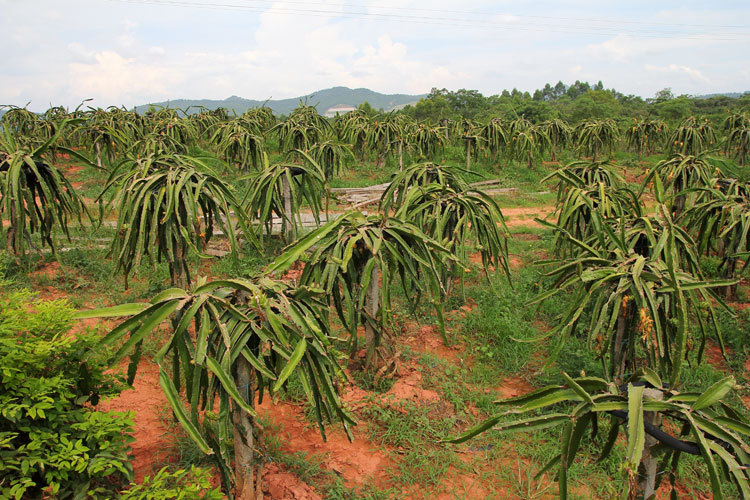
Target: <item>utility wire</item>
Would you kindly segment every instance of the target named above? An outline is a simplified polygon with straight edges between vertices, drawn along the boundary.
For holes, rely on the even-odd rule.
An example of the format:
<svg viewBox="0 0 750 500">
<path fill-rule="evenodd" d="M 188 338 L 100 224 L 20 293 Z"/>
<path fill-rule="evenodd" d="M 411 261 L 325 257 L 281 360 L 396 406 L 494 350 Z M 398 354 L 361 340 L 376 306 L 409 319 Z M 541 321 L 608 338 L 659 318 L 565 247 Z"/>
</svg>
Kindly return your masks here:
<svg viewBox="0 0 750 500">
<path fill-rule="evenodd" d="M 712 33 L 689 33 L 670 31 L 614 31 L 615 28 L 592 26 L 565 26 L 541 23 L 521 25 L 509 22 L 431 16 L 331 10 L 322 8 L 308 9 L 275 6 L 271 9 L 255 5 L 243 5 L 222 3 L 194 2 L 182 0 L 109 0 L 118 3 L 197 8 L 213 10 L 223 10 L 257 12 L 267 14 L 309 16 L 332 18 L 341 18 L 374 21 L 402 22 L 416 24 L 447 26 L 458 28 L 481 28 L 493 30 L 548 32 L 598 36 L 628 36 L 640 38 L 673 38 L 710 41 L 738 41 L 749 36 L 750 33 L 734 32 L 723 35 Z M 442 12 L 460 12 L 465 15 L 476 15 L 466 11 L 438 11 Z M 307 2 L 295 2 L 287 1 L 274 3 L 302 3 L 306 5 L 314 5 Z M 490 15 L 497 16 L 502 14 L 482 13 L 486 16 Z"/>
<path fill-rule="evenodd" d="M 386 18 L 394 20 L 409 20 L 423 23 L 430 20 L 447 21 L 453 24 L 458 23 L 467 23 L 497 26 L 497 22 L 472 19 L 459 19 L 453 18 L 390 14 L 350 11 L 337 11 L 326 9 L 303 9 L 276 7 L 275 4 L 296 4 L 326 6 L 332 5 L 347 6 L 343 4 L 315 4 L 308 2 L 283 1 L 273 2 L 274 6 L 272 10 L 257 6 L 218 3 L 198 2 L 190 2 L 183 0 L 118 0 L 124 3 L 135 3 L 159 5 L 206 8 L 218 10 L 245 10 L 255 12 L 263 12 L 269 14 L 293 13 L 304 14 L 323 14 L 327 16 L 355 16 L 381 18 Z M 500 15 L 493 13 L 475 13 L 467 11 L 440 11 L 436 9 L 431 10 L 438 12 L 452 12 L 473 15 Z M 674 35 L 675 32 L 662 32 L 643 33 L 649 35 L 655 34 Z M 586 26 L 585 29 L 601 30 L 611 28 L 602 28 L 594 26 Z M 253 3 L 263 2 L 269 4 L 269 0 L 257 0 Z M 542 24 L 542 26 L 561 27 L 558 25 Z M 738 33 L 741 35 L 750 35 L 750 33 Z M 512 29 L 517 27 L 511 26 L 503 26 Z M 375 6 L 367 8 L 385 8 Z M 412 9 L 416 10 L 430 10 L 428 9 Z M 538 31 L 549 31 L 544 29 Z M 599 33 L 589 33 L 598 35 Z"/>
<path fill-rule="evenodd" d="M 672 23 L 648 21 L 618 20 L 610 19 L 565 17 L 507 14 L 513 17 L 521 19 L 528 18 L 569 21 L 592 22 L 610 24 L 634 24 L 663 26 L 686 27 L 713 28 L 742 29 L 750 29 L 750 25 L 716 25 L 698 24 Z M 362 8 L 427 12 L 454 14 L 467 14 L 487 16 L 502 15 L 496 12 L 438 9 L 415 7 L 407 7 L 380 5 L 364 4 L 358 6 Z M 352 7 L 351 4 L 343 3 L 327 2 L 324 4 L 312 2 L 289 0 L 243 0 L 241 1 L 249 3 L 282 4 L 291 4 L 311 6 L 318 5 Z"/>
</svg>

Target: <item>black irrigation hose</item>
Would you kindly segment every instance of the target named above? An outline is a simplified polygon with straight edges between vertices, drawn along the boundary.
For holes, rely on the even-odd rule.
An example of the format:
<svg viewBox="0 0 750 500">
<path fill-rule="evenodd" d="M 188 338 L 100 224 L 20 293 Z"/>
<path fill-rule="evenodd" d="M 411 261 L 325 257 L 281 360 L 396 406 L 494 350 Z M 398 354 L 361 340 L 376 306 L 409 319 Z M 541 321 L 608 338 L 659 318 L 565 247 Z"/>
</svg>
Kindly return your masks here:
<svg viewBox="0 0 750 500">
<path fill-rule="evenodd" d="M 644 381 L 636 381 L 628 383 L 636 387 L 642 386 L 648 388 L 656 389 L 664 391 L 670 388 L 669 384 L 663 384 L 663 387 L 657 387 L 653 386 L 650 382 Z M 619 386 L 618 388 L 621 393 L 626 393 L 628 389 L 628 384 L 623 384 L 623 385 Z"/>
<path fill-rule="evenodd" d="M 699 446 L 692 442 L 680 440 L 656 427 L 644 421 L 644 428 L 645 432 L 667 446 L 678 451 L 694 455 L 699 455 L 701 454 Z M 623 420 L 623 423 L 627 422 L 628 418 L 627 412 L 623 410 L 614 410 L 606 412 Z"/>
<path fill-rule="evenodd" d="M 672 449 L 694 455 L 701 455 L 700 447 L 695 443 L 681 440 L 644 421 L 644 428 L 645 432 Z M 732 451 L 731 445 L 724 441 L 709 434 L 704 435 L 718 444 L 728 451 Z M 621 419 L 625 424 L 628 420 L 628 414 L 623 410 L 614 410 L 606 412 Z M 644 386 L 648 388 L 656 388 L 650 382 L 639 381 L 630 383 L 634 386 Z M 621 392 L 627 391 L 627 386 L 623 385 L 619 387 Z M 670 387 L 666 384 L 661 388 L 655 389 L 664 390 Z"/>
</svg>

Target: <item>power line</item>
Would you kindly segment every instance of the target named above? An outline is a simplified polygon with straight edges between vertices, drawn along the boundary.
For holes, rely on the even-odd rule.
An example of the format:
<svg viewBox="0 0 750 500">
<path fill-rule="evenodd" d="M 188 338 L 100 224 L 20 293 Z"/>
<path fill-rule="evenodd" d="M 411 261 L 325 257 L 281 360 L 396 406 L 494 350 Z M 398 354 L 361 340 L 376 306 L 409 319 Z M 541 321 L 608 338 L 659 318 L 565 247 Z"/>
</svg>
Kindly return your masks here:
<svg viewBox="0 0 750 500">
<path fill-rule="evenodd" d="M 453 18 L 390 14 L 350 11 L 336 11 L 318 8 L 314 9 L 279 8 L 275 4 L 300 4 L 311 6 L 327 6 L 331 5 L 346 6 L 345 4 L 325 4 L 305 2 L 284 1 L 256 0 L 255 3 L 261 2 L 274 4 L 273 10 L 269 11 L 265 8 L 243 5 L 221 3 L 191 2 L 183 0 L 119 0 L 124 3 L 134 3 L 188 7 L 208 8 L 218 10 L 245 10 L 255 12 L 263 12 L 269 14 L 321 14 L 327 16 L 333 16 L 384 19 L 401 21 L 405 20 L 425 24 L 435 24 L 428 21 L 449 22 L 454 25 L 458 22 L 460 26 L 488 25 L 497 27 L 498 23 L 494 21 L 484 21 L 473 19 L 459 19 Z M 440 11 L 436 9 L 431 9 L 436 12 L 451 12 L 472 15 L 499 15 L 492 13 L 474 13 L 467 11 Z M 635 32 L 635 34 L 656 35 L 662 35 L 673 36 L 675 32 Z M 530 29 L 524 27 L 516 26 L 499 26 L 508 29 Z M 601 30 L 610 28 L 602 28 L 594 26 L 587 26 L 586 29 Z M 581 32 L 574 26 L 574 30 L 567 29 L 560 32 Z M 556 28 L 560 28 L 560 25 L 541 25 Z M 368 8 L 384 8 L 376 6 L 364 6 Z M 604 34 L 632 34 L 607 32 Z M 588 33 L 596 36 L 602 33 Z M 549 31 L 546 29 L 540 29 L 537 31 Z M 416 10 L 431 10 L 429 9 L 412 9 Z"/>
<path fill-rule="evenodd" d="M 406 11 L 432 12 L 450 14 L 497 15 L 505 14 L 518 18 L 530 18 L 569 21 L 592 22 L 611 24 L 634 24 L 664 26 L 709 28 L 738 29 L 750 29 L 750 25 L 717 25 L 699 24 L 671 23 L 648 21 L 638 21 L 618 19 L 584 18 L 552 16 L 523 15 L 482 11 L 451 10 L 447 9 L 438 9 L 415 7 L 407 7 L 380 5 L 370 5 L 364 4 L 359 7 L 370 9 L 401 10 Z M 288 0 L 241 0 L 250 3 L 279 4 L 316 5 L 316 2 L 311 2 Z M 342 3 L 327 2 L 323 5 L 350 7 L 350 4 Z"/>
<path fill-rule="evenodd" d="M 273 4 L 301 4 L 320 7 L 316 8 L 273 7 L 270 11 L 264 6 L 201 2 L 192 2 L 184 0 L 109 0 L 119 3 L 197 8 L 213 10 L 223 10 L 253 12 L 276 15 L 291 15 L 354 19 L 369 21 L 383 21 L 430 25 L 448 26 L 456 28 L 481 28 L 495 30 L 565 33 L 594 36 L 628 36 L 640 38 L 676 38 L 709 41 L 737 41 L 750 35 L 750 33 L 734 32 L 722 36 L 714 33 L 686 33 L 673 31 L 615 30 L 616 28 L 592 26 L 576 26 L 526 22 L 525 26 L 514 23 L 473 19 L 417 15 L 413 14 L 395 14 L 357 11 L 341 11 L 325 9 L 322 6 L 346 6 L 342 4 L 313 4 L 308 2 L 282 1 Z M 450 13 L 460 13 L 464 15 L 480 15 L 467 11 L 453 11 L 433 9 L 410 9 L 417 10 Z M 525 16 L 549 19 L 567 19 L 541 16 Z M 481 13 L 482 15 L 504 15 L 495 13 Z M 263 2 L 268 3 L 268 0 L 255 0 L 254 3 Z M 366 8 L 386 8 L 374 6 Z M 409 10 L 404 7 L 399 10 Z"/>
</svg>

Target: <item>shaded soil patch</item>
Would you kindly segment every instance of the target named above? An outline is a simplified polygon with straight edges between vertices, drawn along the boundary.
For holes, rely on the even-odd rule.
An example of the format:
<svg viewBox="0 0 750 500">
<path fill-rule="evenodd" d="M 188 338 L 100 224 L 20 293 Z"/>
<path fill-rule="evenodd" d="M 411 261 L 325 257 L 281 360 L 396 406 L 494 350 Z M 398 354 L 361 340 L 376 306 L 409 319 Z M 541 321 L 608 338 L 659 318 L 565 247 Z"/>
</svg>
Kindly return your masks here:
<svg viewBox="0 0 750 500">
<path fill-rule="evenodd" d="M 58 262 L 54 261 L 53 262 L 45 263 L 38 268 L 34 271 L 30 273 L 31 276 L 36 277 L 44 277 L 50 279 L 55 279 L 60 271 L 60 266 Z"/>
<path fill-rule="evenodd" d="M 540 240 L 540 236 L 536 234 L 526 233 L 515 233 L 511 236 L 515 239 L 526 241 L 536 241 Z"/>
<path fill-rule="evenodd" d="M 712 340 L 708 338 L 703 355 L 703 360 L 707 362 L 717 369 L 724 372 L 729 372 L 730 369 L 719 345 Z M 726 355 L 729 356 L 730 354 L 729 348 L 725 346 Z"/>
</svg>

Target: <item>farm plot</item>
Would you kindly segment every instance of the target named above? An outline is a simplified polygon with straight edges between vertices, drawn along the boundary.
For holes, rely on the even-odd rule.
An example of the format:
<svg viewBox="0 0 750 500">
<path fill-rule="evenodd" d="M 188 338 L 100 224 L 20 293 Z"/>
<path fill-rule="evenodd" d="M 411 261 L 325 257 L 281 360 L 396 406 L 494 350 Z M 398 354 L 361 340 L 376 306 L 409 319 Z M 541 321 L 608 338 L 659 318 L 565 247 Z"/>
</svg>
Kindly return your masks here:
<svg viewBox="0 0 750 500">
<path fill-rule="evenodd" d="M 190 119 L 165 114 L 133 127 L 156 127 L 133 142 L 131 154 L 99 128 L 93 144 L 99 163 L 60 143 L 52 159 L 52 141 L 5 155 L 2 192 L 8 252 L 3 254 L 0 324 L 8 337 L 64 343 L 69 392 L 59 396 L 81 420 L 69 425 L 79 432 L 93 419 L 111 418 L 108 434 L 87 433 L 72 447 L 113 446 L 103 468 L 79 467 L 75 481 L 55 476 L 66 464 L 38 468 L 17 443 L 8 447 L 15 490 L 34 497 L 60 488 L 99 497 L 149 495 L 180 488 L 200 498 L 541 498 L 610 498 L 620 494 L 728 498 L 746 496 L 746 381 L 748 187 L 693 151 L 649 159 L 648 168 L 597 159 L 617 148 L 617 131 L 607 123 L 589 123 L 579 129 L 579 154 L 592 158 L 541 166 L 537 160 L 548 151 L 534 145 L 543 129 L 519 120 L 508 129 L 527 145 L 506 151 L 513 163 L 498 173 L 476 149 L 484 132 L 464 128 L 456 137 L 451 162 L 408 161 L 404 124 L 396 120 L 369 124 L 359 151 L 357 118 L 340 126 L 355 155 L 371 155 L 357 169 L 325 124 L 302 107 L 289 120 L 272 125 L 264 115 L 242 117 L 236 130 L 211 113 Z M 253 134 L 270 131 L 281 153 L 273 160 Z M 351 188 L 340 184 L 365 184 L 388 172 L 388 184 Z M 49 407 L 19 412 L 39 424 Z M 41 379 L 53 375 L 34 357 Z M 230 166 L 203 148 L 220 149 Z M 68 146 L 87 142 L 71 133 Z M 466 169 L 452 165 L 466 153 Z"/>
</svg>

